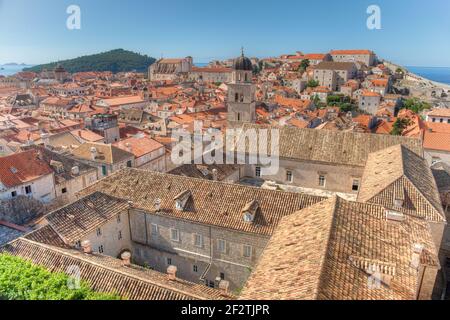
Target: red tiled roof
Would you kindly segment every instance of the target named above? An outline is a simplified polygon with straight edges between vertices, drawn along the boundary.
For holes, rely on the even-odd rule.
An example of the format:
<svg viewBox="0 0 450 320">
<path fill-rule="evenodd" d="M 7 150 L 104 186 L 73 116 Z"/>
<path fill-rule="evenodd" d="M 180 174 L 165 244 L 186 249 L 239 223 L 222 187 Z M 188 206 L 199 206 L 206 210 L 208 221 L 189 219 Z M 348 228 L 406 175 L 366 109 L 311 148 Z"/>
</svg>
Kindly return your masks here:
<svg viewBox="0 0 450 320">
<path fill-rule="evenodd" d="M 52 173 L 52 170 L 46 162 L 38 158 L 38 154 L 36 150 L 31 150 L 4 157 L 0 157 L 0 180 L 2 184 L 9 188 L 21 185 L 27 182 L 34 180 L 38 178 Z"/>
<path fill-rule="evenodd" d="M 127 139 L 122 140 L 114 144 L 114 146 L 126 151 L 130 152 L 134 154 L 136 158 L 138 158 L 157 150 L 164 147 L 162 144 L 148 137 L 138 138 L 132 137 Z"/>
<path fill-rule="evenodd" d="M 437 150 L 450 152 L 450 134 L 446 133 L 441 133 L 431 132 L 425 131 L 424 136 L 424 148 L 427 149 Z"/>
</svg>

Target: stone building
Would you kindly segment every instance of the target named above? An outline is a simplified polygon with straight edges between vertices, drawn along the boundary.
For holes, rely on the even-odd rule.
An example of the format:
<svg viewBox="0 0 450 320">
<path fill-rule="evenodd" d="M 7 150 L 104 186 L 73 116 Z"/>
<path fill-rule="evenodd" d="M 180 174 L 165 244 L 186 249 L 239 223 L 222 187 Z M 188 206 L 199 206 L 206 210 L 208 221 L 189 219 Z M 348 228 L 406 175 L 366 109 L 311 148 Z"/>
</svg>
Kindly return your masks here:
<svg viewBox="0 0 450 320">
<path fill-rule="evenodd" d="M 85 127 L 100 135 L 104 138 L 104 143 L 109 144 L 120 141 L 120 132 L 118 120 L 118 116 L 114 114 L 97 114 L 89 118 L 86 119 L 85 123 Z"/>
<path fill-rule="evenodd" d="M 332 91 L 339 91 L 341 86 L 345 85 L 350 79 L 354 79 L 357 75 L 357 69 L 355 64 L 351 62 L 332 62 L 324 61 L 315 66 L 314 67 L 314 80 L 318 81 L 320 85 L 325 87 Z"/>
<path fill-rule="evenodd" d="M 188 79 L 196 81 L 202 81 L 206 83 L 227 83 L 231 82 L 232 76 L 232 69 L 223 67 L 193 67 Z"/>
<path fill-rule="evenodd" d="M 165 271 L 170 264 L 177 266 L 180 277 L 186 280 L 207 285 L 216 288 L 221 279 L 229 282 L 231 290 L 237 290 L 242 287 L 281 217 L 320 201 L 324 198 L 294 193 L 285 193 L 234 184 L 150 172 L 133 169 L 118 173 L 83 191 L 80 195 L 88 195 L 97 190 L 114 197 L 131 201 L 129 212 L 131 235 L 131 247 L 134 261 L 141 265 L 146 265 L 158 271 Z"/>
<path fill-rule="evenodd" d="M 29 150 L 0 158 L 0 200 L 7 200 L 14 199 L 20 196 L 24 196 L 35 199 L 43 203 L 50 203 L 55 197 L 54 172 L 50 166 L 36 150 Z"/>
<path fill-rule="evenodd" d="M 79 160 L 84 163 L 97 168 L 99 180 L 100 179 L 126 167 L 135 167 L 135 158 L 133 154 L 110 144 L 96 143 L 84 143 L 71 151 L 71 156 Z"/>
<path fill-rule="evenodd" d="M 330 52 L 332 57 L 333 61 L 340 62 L 363 62 L 367 66 L 373 66 L 376 61 L 376 56 L 374 52 L 369 50 L 334 50 Z"/>
<path fill-rule="evenodd" d="M 193 61 L 192 57 L 188 57 L 181 59 L 161 59 L 156 62 L 149 67 L 148 77 L 150 81 L 171 81 L 176 80 L 184 76 L 187 77 L 192 70 L 193 66 Z"/>
<path fill-rule="evenodd" d="M 368 113 L 372 115 L 376 115 L 380 106 L 382 97 L 380 93 L 366 90 L 365 89 L 359 97 L 359 109 Z"/>
<path fill-rule="evenodd" d="M 253 69 L 251 60 L 244 56 L 243 51 L 241 56 L 235 59 L 233 64 L 232 79 L 228 86 L 227 115 L 228 127 L 239 127 L 246 123 L 254 123 L 256 120 L 256 99 L 255 95 L 256 91 L 256 87 L 252 82 Z"/>
<path fill-rule="evenodd" d="M 367 160 L 370 154 L 398 144 L 403 144 L 421 156 L 423 156 L 422 142 L 418 139 L 384 135 L 368 134 L 352 132 L 338 132 L 323 130 L 304 129 L 287 127 L 273 127 L 247 124 L 244 128 L 239 140 L 233 151 L 237 154 L 244 150 L 251 150 L 252 146 L 247 144 L 246 149 L 242 147 L 248 130 L 254 129 L 259 137 L 259 129 L 277 129 L 279 134 L 279 168 L 275 174 L 265 175 L 261 172 L 265 165 L 249 164 L 243 165 L 241 169 L 241 177 L 248 177 L 276 182 L 281 188 L 300 187 L 304 191 L 312 192 L 325 191 L 356 195 L 360 188 L 363 175 Z M 268 139 L 272 136 L 269 130 Z"/>
<path fill-rule="evenodd" d="M 239 298 L 245 300 L 414 300 L 430 300 L 433 295 L 434 280 L 439 269 L 437 253 L 425 222 L 418 218 L 399 220 L 392 216 L 381 206 L 346 201 L 338 197 L 334 197 L 282 219 Z"/>
</svg>

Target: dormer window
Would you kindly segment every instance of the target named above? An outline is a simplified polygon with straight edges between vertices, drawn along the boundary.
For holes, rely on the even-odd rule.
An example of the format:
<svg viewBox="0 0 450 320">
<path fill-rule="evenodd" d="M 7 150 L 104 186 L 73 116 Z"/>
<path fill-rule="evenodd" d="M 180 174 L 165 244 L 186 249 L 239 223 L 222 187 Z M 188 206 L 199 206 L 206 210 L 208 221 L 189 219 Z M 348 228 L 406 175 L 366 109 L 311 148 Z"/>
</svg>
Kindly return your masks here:
<svg viewBox="0 0 450 320">
<path fill-rule="evenodd" d="M 258 211 L 260 207 L 258 202 L 254 200 L 247 204 L 242 210 L 243 218 L 245 222 L 249 223 L 253 223 L 255 219 L 257 212 Z"/>
<path fill-rule="evenodd" d="M 250 223 L 254 221 L 254 217 L 251 213 L 247 212 L 245 212 L 244 215 L 244 221 Z"/>
<path fill-rule="evenodd" d="M 188 201 L 191 196 L 191 192 L 188 190 L 186 190 L 175 197 L 174 199 L 176 203 L 176 209 L 180 211 L 184 211 L 186 209 L 186 205 Z"/>
<path fill-rule="evenodd" d="M 402 199 L 394 199 L 394 207 L 397 208 L 402 208 L 404 204 L 404 200 Z"/>
</svg>

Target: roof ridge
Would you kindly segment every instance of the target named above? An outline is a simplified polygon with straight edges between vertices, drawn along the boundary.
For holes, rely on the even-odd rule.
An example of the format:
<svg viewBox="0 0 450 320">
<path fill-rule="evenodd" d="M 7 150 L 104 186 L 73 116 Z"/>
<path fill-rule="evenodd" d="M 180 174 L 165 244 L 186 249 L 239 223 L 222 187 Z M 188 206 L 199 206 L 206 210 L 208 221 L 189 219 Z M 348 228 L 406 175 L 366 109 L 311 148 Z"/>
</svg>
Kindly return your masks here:
<svg viewBox="0 0 450 320">
<path fill-rule="evenodd" d="M 189 293 L 183 290 L 176 288 L 174 288 L 164 284 L 154 282 L 136 275 L 119 270 L 85 258 L 84 256 L 79 256 L 67 251 L 72 249 L 68 249 L 64 250 L 55 246 L 52 246 L 38 242 L 33 241 L 25 238 L 19 238 L 11 243 L 21 241 L 29 242 L 34 245 L 40 246 L 52 251 L 60 253 L 60 254 L 74 258 L 107 270 L 118 273 L 127 277 L 136 279 L 140 281 L 153 284 L 153 285 L 185 295 L 197 298 L 201 300 L 207 299 L 196 294 Z M 105 257 L 112 259 L 119 260 L 112 257 L 103 255 L 98 255 Z M 141 272 L 150 271 L 144 269 Z M 151 270 L 152 272 L 159 273 L 159 272 Z M 143 268 L 139 266 L 138 266 L 136 267 Z M 192 283 L 187 281 L 185 282 Z M 191 284 L 198 285 L 193 283 Z"/>
<path fill-rule="evenodd" d="M 316 300 L 319 296 L 319 292 L 322 285 L 323 280 L 324 282 L 323 275 L 327 259 L 327 254 L 329 245 L 331 238 L 333 226 L 335 222 L 335 219 L 336 211 L 340 203 L 340 200 L 345 200 L 340 198 L 338 195 L 334 195 L 334 196 L 324 201 L 332 201 L 333 205 L 333 210 L 330 218 L 330 222 L 328 230 L 328 236 L 325 242 L 325 244 L 323 248 L 323 255 L 322 262 L 320 265 L 320 271 L 318 280 L 316 284 L 317 285 L 317 289 L 315 294 L 315 298 Z M 321 201 L 319 204 L 322 203 Z"/>
</svg>

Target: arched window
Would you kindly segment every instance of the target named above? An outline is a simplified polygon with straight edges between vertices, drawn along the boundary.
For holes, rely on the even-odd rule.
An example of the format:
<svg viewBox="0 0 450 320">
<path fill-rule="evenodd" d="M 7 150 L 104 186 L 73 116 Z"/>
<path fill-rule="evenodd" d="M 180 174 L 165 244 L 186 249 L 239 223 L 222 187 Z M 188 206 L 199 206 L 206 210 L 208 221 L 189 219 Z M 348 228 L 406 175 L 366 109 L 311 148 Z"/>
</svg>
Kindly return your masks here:
<svg viewBox="0 0 450 320">
<path fill-rule="evenodd" d="M 235 102 L 238 102 L 239 98 L 239 94 L 237 93 L 235 93 Z"/>
<path fill-rule="evenodd" d="M 245 74 L 245 82 L 249 81 L 248 80 L 248 76 L 246 72 Z"/>
<path fill-rule="evenodd" d="M 240 113 L 238 111 L 237 116 L 237 120 L 240 121 L 241 119 Z"/>
</svg>

